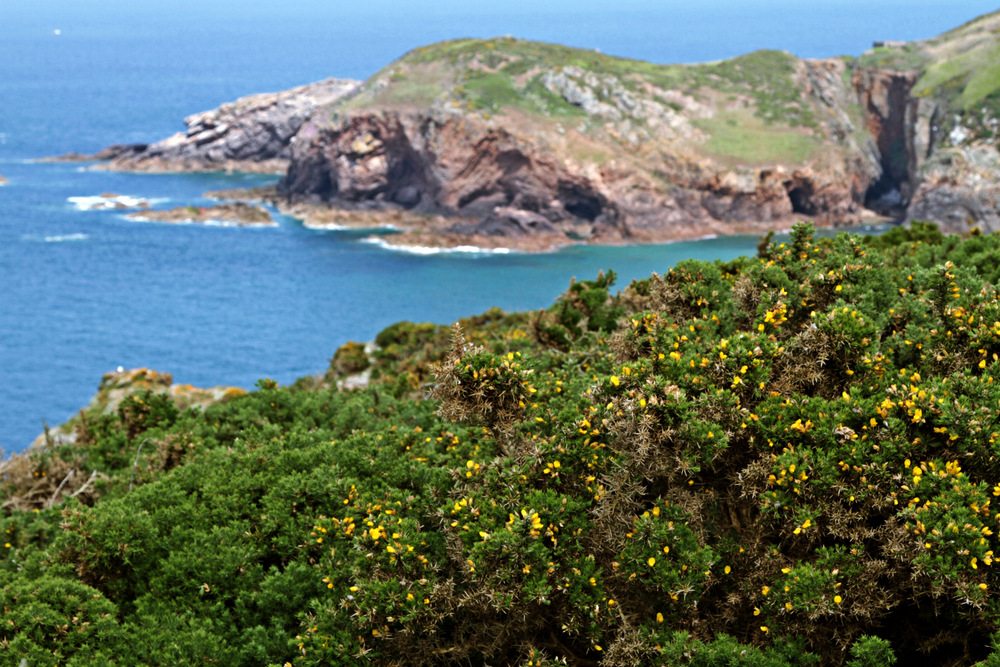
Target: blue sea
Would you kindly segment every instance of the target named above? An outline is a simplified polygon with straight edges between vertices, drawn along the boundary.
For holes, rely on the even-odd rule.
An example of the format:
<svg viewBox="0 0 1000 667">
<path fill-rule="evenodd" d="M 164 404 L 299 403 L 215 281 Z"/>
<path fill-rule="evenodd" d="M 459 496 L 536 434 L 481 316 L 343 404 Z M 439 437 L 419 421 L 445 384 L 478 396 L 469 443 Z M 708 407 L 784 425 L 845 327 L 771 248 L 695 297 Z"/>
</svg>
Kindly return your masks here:
<svg viewBox="0 0 1000 667">
<path fill-rule="evenodd" d="M 241 175 L 140 175 L 88 171 L 75 164 L 37 163 L 32 159 L 74 151 L 92 152 L 111 144 L 151 142 L 183 129 L 183 117 L 250 93 L 279 90 L 332 76 L 364 79 L 411 48 L 443 39 L 505 35 L 566 44 L 661 63 L 715 60 L 762 48 L 780 48 L 806 58 L 862 53 L 876 39 L 917 39 L 931 36 L 997 8 L 989 2 L 873 1 L 844 0 L 810 4 L 789 0 L 731 1 L 622 0 L 613 8 L 599 0 L 505 2 L 372 0 L 354 4 L 316 0 L 275 3 L 261 0 L 139 3 L 123 0 L 33 0 L 0 7 L 0 172 L 10 183 L 0 188 L 0 447 L 9 454 L 25 448 L 46 423 L 60 424 L 86 404 L 104 373 L 115 368 L 145 366 L 172 373 L 176 382 L 250 387 L 263 376 L 285 383 L 322 371 L 336 348 L 348 340 L 367 341 L 386 325 L 404 319 L 444 323 L 497 306 L 509 310 L 544 307 L 566 289 L 572 277 L 587 278 L 608 267 L 619 273 L 621 285 L 687 258 L 729 258 L 754 252 L 755 238 L 738 237 L 647 247 L 569 248 L 551 255 L 408 254 L 361 242 L 359 233 L 309 230 L 292 218 L 281 218 L 277 228 L 253 229 L 131 222 L 114 210 L 89 211 L 72 200 L 111 192 L 153 200 L 156 206 L 201 205 L 204 191 L 269 183 L 272 177 Z"/>
</svg>

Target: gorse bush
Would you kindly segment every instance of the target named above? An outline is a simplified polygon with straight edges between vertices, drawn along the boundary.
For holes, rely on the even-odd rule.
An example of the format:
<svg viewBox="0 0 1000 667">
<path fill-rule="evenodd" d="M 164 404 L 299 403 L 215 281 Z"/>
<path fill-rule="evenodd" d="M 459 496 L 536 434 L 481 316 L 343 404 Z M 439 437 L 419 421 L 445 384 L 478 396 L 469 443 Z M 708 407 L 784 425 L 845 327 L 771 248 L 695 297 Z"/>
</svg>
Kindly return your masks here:
<svg viewBox="0 0 1000 667">
<path fill-rule="evenodd" d="M 207 408 L 179 411 L 161 396 L 135 393 L 110 415 L 81 414 L 75 442 L 10 461 L 0 474 L 4 505 L 0 562 L 0 663 L 62 664 L 547 665 L 857 665 L 998 663 L 1000 490 L 1000 240 L 992 236 L 944 237 L 929 225 L 895 230 L 881 237 L 816 239 L 809 225 L 799 225 L 787 243 L 762 242 L 758 257 L 719 263 L 688 261 L 612 294 L 613 273 L 575 283 L 550 309 L 528 314 L 487 313 L 453 328 L 399 323 L 379 334 L 374 349 L 352 344 L 337 353 L 325 378 L 283 387 L 263 380 L 256 391 Z M 63 477 L 70 468 L 95 475 L 85 494 L 58 489 L 40 473 Z M 364 369 L 370 385 L 341 392 L 335 381 Z"/>
</svg>

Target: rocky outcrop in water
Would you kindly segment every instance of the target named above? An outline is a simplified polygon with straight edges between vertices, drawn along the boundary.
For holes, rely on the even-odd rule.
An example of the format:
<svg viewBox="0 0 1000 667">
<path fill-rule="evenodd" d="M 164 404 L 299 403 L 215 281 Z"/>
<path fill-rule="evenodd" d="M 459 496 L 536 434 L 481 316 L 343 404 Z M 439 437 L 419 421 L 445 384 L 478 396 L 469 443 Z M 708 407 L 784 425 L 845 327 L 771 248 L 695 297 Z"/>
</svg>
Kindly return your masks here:
<svg viewBox="0 0 1000 667">
<path fill-rule="evenodd" d="M 147 210 L 126 215 L 130 220 L 173 223 L 188 223 L 215 224 L 225 226 L 277 226 L 267 209 L 262 207 L 239 202 L 235 202 L 206 207 L 185 206 L 164 210 Z"/>
</svg>

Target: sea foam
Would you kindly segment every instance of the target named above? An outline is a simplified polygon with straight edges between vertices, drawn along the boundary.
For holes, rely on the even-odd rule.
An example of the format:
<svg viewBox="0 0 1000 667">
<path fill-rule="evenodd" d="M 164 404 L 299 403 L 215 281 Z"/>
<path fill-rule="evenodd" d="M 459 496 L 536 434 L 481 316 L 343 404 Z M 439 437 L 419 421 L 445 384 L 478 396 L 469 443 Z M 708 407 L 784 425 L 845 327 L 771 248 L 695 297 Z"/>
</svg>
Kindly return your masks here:
<svg viewBox="0 0 1000 667">
<path fill-rule="evenodd" d="M 458 253 L 485 255 L 505 255 L 514 252 L 509 248 L 504 247 L 490 248 L 484 248 L 468 245 L 463 245 L 452 247 L 413 246 L 392 244 L 382 237 L 367 237 L 360 242 L 373 244 L 387 250 L 418 255 L 453 254 Z"/>
<path fill-rule="evenodd" d="M 82 233 L 71 233 L 73 234 L 57 235 L 53 235 L 44 237 L 44 242 L 49 243 L 84 241 L 90 239 L 89 235 Z"/>
<path fill-rule="evenodd" d="M 68 197 L 68 201 L 81 211 L 98 210 L 106 210 L 126 208 L 137 208 L 167 201 L 163 198 L 157 199 L 138 197 L 129 195 L 115 195 L 111 196 L 100 195 L 96 196 L 74 196 Z"/>
<path fill-rule="evenodd" d="M 276 222 L 268 223 L 246 224 L 236 220 L 231 220 L 214 218 L 203 220 L 196 220 L 192 218 L 188 218 L 176 220 L 159 220 L 148 217 L 141 214 L 127 214 L 120 217 L 133 222 L 140 222 L 153 224 L 174 225 L 190 225 L 247 229 L 256 228 L 272 228 L 280 226 Z"/>
</svg>

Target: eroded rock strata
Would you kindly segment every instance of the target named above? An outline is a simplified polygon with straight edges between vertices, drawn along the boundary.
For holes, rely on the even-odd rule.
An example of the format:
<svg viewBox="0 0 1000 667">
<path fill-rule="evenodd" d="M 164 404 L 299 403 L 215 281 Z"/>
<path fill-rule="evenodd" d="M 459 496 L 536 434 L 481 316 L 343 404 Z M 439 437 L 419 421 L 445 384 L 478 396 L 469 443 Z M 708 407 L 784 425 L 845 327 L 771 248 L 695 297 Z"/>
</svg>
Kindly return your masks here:
<svg viewBox="0 0 1000 667">
<path fill-rule="evenodd" d="M 185 118 L 186 130 L 161 141 L 147 145 L 124 145 L 112 146 L 92 156 L 76 156 L 109 161 L 107 167 L 115 170 L 165 172 L 185 171 L 232 171 L 282 173 L 289 167 L 290 142 L 305 121 L 318 109 L 329 105 L 353 93 L 360 83 L 355 80 L 329 79 L 323 81 L 280 92 L 251 95 L 223 105 L 213 110 L 195 114 Z"/>
</svg>

